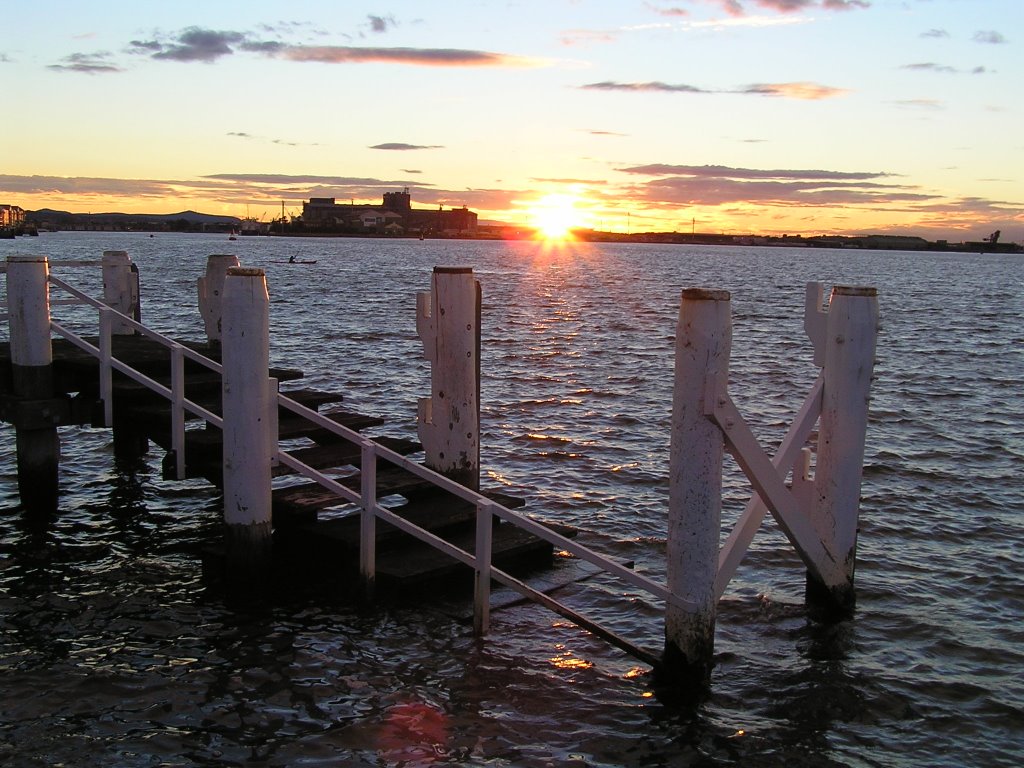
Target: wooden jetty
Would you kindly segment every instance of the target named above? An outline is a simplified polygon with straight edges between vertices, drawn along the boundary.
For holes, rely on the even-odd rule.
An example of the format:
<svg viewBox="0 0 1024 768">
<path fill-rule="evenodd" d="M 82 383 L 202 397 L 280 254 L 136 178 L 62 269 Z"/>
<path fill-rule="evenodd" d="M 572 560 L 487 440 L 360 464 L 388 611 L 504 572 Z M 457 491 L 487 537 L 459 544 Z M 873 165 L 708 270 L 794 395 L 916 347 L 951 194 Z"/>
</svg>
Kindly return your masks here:
<svg viewBox="0 0 1024 768">
<path fill-rule="evenodd" d="M 509 587 L 667 673 L 677 684 L 705 686 L 711 677 L 716 603 L 769 512 L 806 566 L 807 595 L 824 619 L 844 618 L 852 609 L 861 477 L 878 318 L 876 289 L 835 285 L 826 310 L 820 283 L 807 284 L 804 323 L 820 372 L 773 457 L 763 450 L 728 392 L 732 332 L 730 294 L 722 290 L 684 289 L 677 326 L 667 524 L 667 584 L 661 584 L 572 540 L 573 530 L 538 522 L 514 510 L 523 500 L 479 489 L 480 286 L 469 268 L 435 267 L 430 292 L 418 294 L 416 327 L 431 369 L 431 395 L 418 402 L 418 441 L 366 435 L 383 421 L 345 408 L 340 394 L 301 388 L 302 371 L 269 366 L 269 301 L 264 270 L 240 267 L 235 256 L 212 255 L 197 288 L 208 341 L 183 344 L 159 335 L 139 322 L 137 272 L 124 252 L 104 252 L 104 301 L 98 301 L 50 274 L 46 257 L 12 256 L 7 261 L 9 344 L 0 345 L 0 417 L 16 429 L 19 490 L 24 508 L 56 506 L 58 426 L 89 423 L 113 428 L 115 452 L 135 456 L 154 443 L 164 449 L 166 478 L 204 478 L 224 491 L 223 571 L 235 583 L 257 584 L 278 555 L 294 554 L 307 564 L 317 560 L 353 575 L 346 581 L 364 595 L 381 584 L 406 593 L 457 573 L 473 575 L 475 633 L 488 632 L 492 582 Z M 665 604 L 665 651 L 658 657 L 524 582 L 513 572 L 551 563 L 556 546 L 647 593 Z M 753 495 L 725 542 L 720 544 L 722 460 L 728 450 L 751 483 Z M 82 338 L 50 317 L 51 284 L 98 310 L 99 334 Z"/>
<path fill-rule="evenodd" d="M 275 548 L 283 553 L 332 564 L 333 570 L 357 573 L 360 541 L 358 510 L 314 481 L 278 485 L 272 492 Z M 0 342 L 0 419 L 17 427 L 38 420 L 45 409 L 53 426 L 82 425 L 102 426 L 98 360 L 65 340 L 53 340 L 52 395 L 44 405 L 13 395 L 10 343 Z M 393 497 L 392 511 L 467 551 L 472 551 L 476 507 L 397 467 L 384 467 L 381 461 L 377 474 L 377 497 Z M 113 382 L 113 432 L 115 451 L 123 456 L 141 454 L 151 442 L 164 451 L 164 477 L 172 480 L 175 458 L 171 440 L 171 407 L 168 401 L 130 378 L 115 374 Z M 470 569 L 391 526 L 383 523 L 377 527 L 377 577 L 380 587 L 406 590 L 453 576 L 467 576 Z M 278 425 L 279 439 L 290 446 L 286 452 L 358 491 L 360 484 L 361 446 L 281 408 Z M 303 371 L 289 368 L 270 368 L 268 375 L 292 386 L 282 387 L 281 394 L 358 433 L 383 425 L 386 420 L 343 408 L 343 394 L 300 387 Z M 514 572 L 551 563 L 553 544 L 496 520 L 492 547 L 495 564 Z M 204 478 L 216 487 L 223 487 L 223 434 L 210 424 L 186 430 L 186 478 Z M 141 335 L 120 335 L 112 338 L 113 356 L 156 381 L 170 386 L 171 364 L 167 348 Z M 185 365 L 185 397 L 217 414 L 221 412 L 222 377 L 192 362 Z M 379 436 L 373 440 L 395 452 L 412 456 L 423 452 L 416 440 Z M 219 342 L 185 342 L 191 350 L 219 363 Z M 524 500 L 494 491 L 483 494 L 509 508 L 522 507 Z M 295 472 L 279 462 L 271 471 L 275 478 L 291 477 Z M 573 535 L 571 528 L 556 526 L 560 533 Z"/>
<path fill-rule="evenodd" d="M 359 514 L 347 502 L 313 481 L 276 486 L 272 492 L 275 546 L 280 552 L 331 563 L 334 569 L 356 573 L 359 560 Z M 475 507 L 398 467 L 384 467 L 382 461 L 377 471 L 377 496 L 394 498 L 393 512 L 471 553 L 476 517 Z M 164 450 L 164 478 L 173 480 L 174 452 L 171 443 L 171 407 L 168 401 L 130 378 L 115 374 L 113 383 L 114 443 L 117 454 L 137 455 L 153 444 Z M 53 394 L 46 406 L 54 426 L 83 425 L 102 426 L 98 361 L 63 339 L 53 340 Z M 407 589 L 454 576 L 466 576 L 470 569 L 391 526 L 384 523 L 377 528 L 377 577 L 379 586 Z M 285 451 L 312 467 L 338 478 L 344 486 L 358 490 L 360 483 L 360 446 L 282 408 L 278 424 L 279 439 L 292 446 Z M 267 374 L 291 385 L 280 393 L 359 433 L 383 425 L 386 420 L 343 408 L 343 394 L 293 386 L 303 378 L 302 370 L 272 367 Z M 496 520 L 492 547 L 495 563 L 514 572 L 551 563 L 553 544 Z M 223 436 L 221 430 L 208 424 L 185 432 L 186 478 L 204 478 L 219 488 L 223 486 Z M 113 356 L 154 380 L 169 386 L 171 366 L 167 348 L 142 336 L 113 336 Z M 0 342 L 0 419 L 17 426 L 39 418 L 28 411 L 42 408 L 12 394 L 10 343 Z M 220 414 L 222 377 L 195 363 L 185 367 L 185 392 L 188 399 Z M 413 456 L 423 451 L 416 440 L 382 436 L 373 439 L 396 453 Z M 188 342 L 187 347 L 211 360 L 220 361 L 220 343 Z M 497 492 L 483 494 L 508 508 L 522 507 L 523 499 Z M 290 477 L 295 472 L 281 463 L 272 468 L 273 477 Z M 574 535 L 572 528 L 555 526 L 560 533 Z"/>
</svg>

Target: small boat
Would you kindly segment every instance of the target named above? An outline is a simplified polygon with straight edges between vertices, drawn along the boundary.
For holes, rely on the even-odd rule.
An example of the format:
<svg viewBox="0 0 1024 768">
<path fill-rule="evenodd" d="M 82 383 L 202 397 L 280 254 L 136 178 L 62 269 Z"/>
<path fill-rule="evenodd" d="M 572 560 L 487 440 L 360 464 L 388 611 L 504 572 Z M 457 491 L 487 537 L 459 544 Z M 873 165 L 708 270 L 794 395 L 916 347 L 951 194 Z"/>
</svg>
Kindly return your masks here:
<svg viewBox="0 0 1024 768">
<path fill-rule="evenodd" d="M 272 260 L 271 264 L 272 263 L 291 264 L 316 264 L 318 260 L 306 260 L 290 259 L 288 260 Z"/>
<path fill-rule="evenodd" d="M 237 240 L 237 236 L 235 230 L 231 230 L 229 236 L 229 240 L 233 241 Z"/>
</svg>

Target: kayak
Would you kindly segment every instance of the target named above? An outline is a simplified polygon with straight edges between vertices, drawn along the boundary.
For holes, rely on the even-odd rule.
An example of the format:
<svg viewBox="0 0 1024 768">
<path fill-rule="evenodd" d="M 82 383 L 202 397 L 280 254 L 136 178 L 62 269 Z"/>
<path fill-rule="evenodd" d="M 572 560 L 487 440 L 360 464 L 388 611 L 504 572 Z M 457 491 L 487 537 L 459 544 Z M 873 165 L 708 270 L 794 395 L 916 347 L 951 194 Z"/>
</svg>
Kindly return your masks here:
<svg viewBox="0 0 1024 768">
<path fill-rule="evenodd" d="M 272 263 L 297 264 L 316 264 L 318 260 L 293 260 L 295 261 L 287 260 L 272 260 Z"/>
</svg>

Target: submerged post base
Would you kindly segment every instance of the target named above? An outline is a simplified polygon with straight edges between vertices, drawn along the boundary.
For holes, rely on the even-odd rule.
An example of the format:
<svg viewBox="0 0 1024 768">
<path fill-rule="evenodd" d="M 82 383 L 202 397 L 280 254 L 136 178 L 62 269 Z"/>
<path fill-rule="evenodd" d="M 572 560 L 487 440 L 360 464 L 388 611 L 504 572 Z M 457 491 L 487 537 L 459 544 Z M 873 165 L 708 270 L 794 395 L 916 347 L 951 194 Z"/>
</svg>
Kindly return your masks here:
<svg viewBox="0 0 1024 768">
<path fill-rule="evenodd" d="M 653 669 L 659 686 L 674 688 L 677 692 L 697 694 L 709 688 L 713 662 L 713 647 L 708 647 L 705 653 L 694 653 L 691 658 L 672 642 L 666 642 L 660 663 Z"/>
<path fill-rule="evenodd" d="M 58 505 L 58 499 L 60 444 L 56 427 L 45 429 L 16 429 L 17 470 L 19 494 L 22 506 L 30 512 L 55 512 Z"/>
<path fill-rule="evenodd" d="M 809 573 L 806 578 L 805 599 L 808 610 L 813 618 L 819 621 L 836 622 L 848 620 L 853 616 L 856 604 L 856 593 L 852 583 L 845 584 L 840 587 L 829 587 Z"/>
<path fill-rule="evenodd" d="M 223 572 L 226 580 L 231 584 L 239 586 L 248 583 L 258 584 L 267 578 L 272 564 L 272 527 L 270 522 L 248 524 L 226 524 L 224 534 L 224 553 Z"/>
</svg>

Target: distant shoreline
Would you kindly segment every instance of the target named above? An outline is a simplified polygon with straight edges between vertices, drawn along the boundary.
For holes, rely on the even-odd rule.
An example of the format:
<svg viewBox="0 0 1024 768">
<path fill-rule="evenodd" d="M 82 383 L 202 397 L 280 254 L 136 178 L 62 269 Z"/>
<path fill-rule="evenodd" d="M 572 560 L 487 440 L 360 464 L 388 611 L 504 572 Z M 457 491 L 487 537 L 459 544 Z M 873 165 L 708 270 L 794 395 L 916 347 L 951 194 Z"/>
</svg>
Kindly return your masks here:
<svg viewBox="0 0 1024 768">
<path fill-rule="evenodd" d="M 312 227 L 300 221 L 263 223 L 252 220 L 187 211 L 175 214 L 129 214 L 115 213 L 79 214 L 46 209 L 38 211 L 26 211 L 24 226 L 41 232 L 52 231 L 86 232 L 199 233 L 244 237 L 290 237 L 371 238 L 416 240 L 420 239 L 505 240 L 543 240 L 534 228 L 499 224 L 481 224 L 474 230 L 440 232 L 432 231 L 388 234 L 371 231 L 330 231 Z M 573 239 L 581 242 L 826 248 L 833 249 L 936 252 L 968 252 L 998 254 L 1024 254 L 1024 246 L 1011 242 L 970 241 L 957 243 L 941 240 L 931 241 L 911 235 L 768 235 L 685 232 L 653 232 L 631 233 L 576 229 L 571 232 Z"/>
<path fill-rule="evenodd" d="M 922 238 L 884 235 L 856 236 L 766 236 L 663 232 L 657 233 L 623 233 L 592 231 L 577 232 L 568 241 L 604 243 L 728 246 L 787 247 L 850 250 L 874 250 L 945 253 L 950 252 L 968 252 L 984 254 L 1023 254 L 1024 246 L 1012 243 L 926 241 Z M 236 233 L 240 239 L 259 237 L 406 240 L 538 241 L 545 240 L 532 231 L 503 229 L 500 233 L 481 226 L 482 231 L 447 234 L 419 235 L 329 232 L 270 232 L 263 234 Z M 71 228 L 39 229 L 40 233 L 53 232 L 86 233 L 109 232 L 130 232 L 142 234 L 206 234 L 212 236 L 229 236 L 232 228 L 205 227 L 183 230 L 94 225 Z"/>
</svg>

